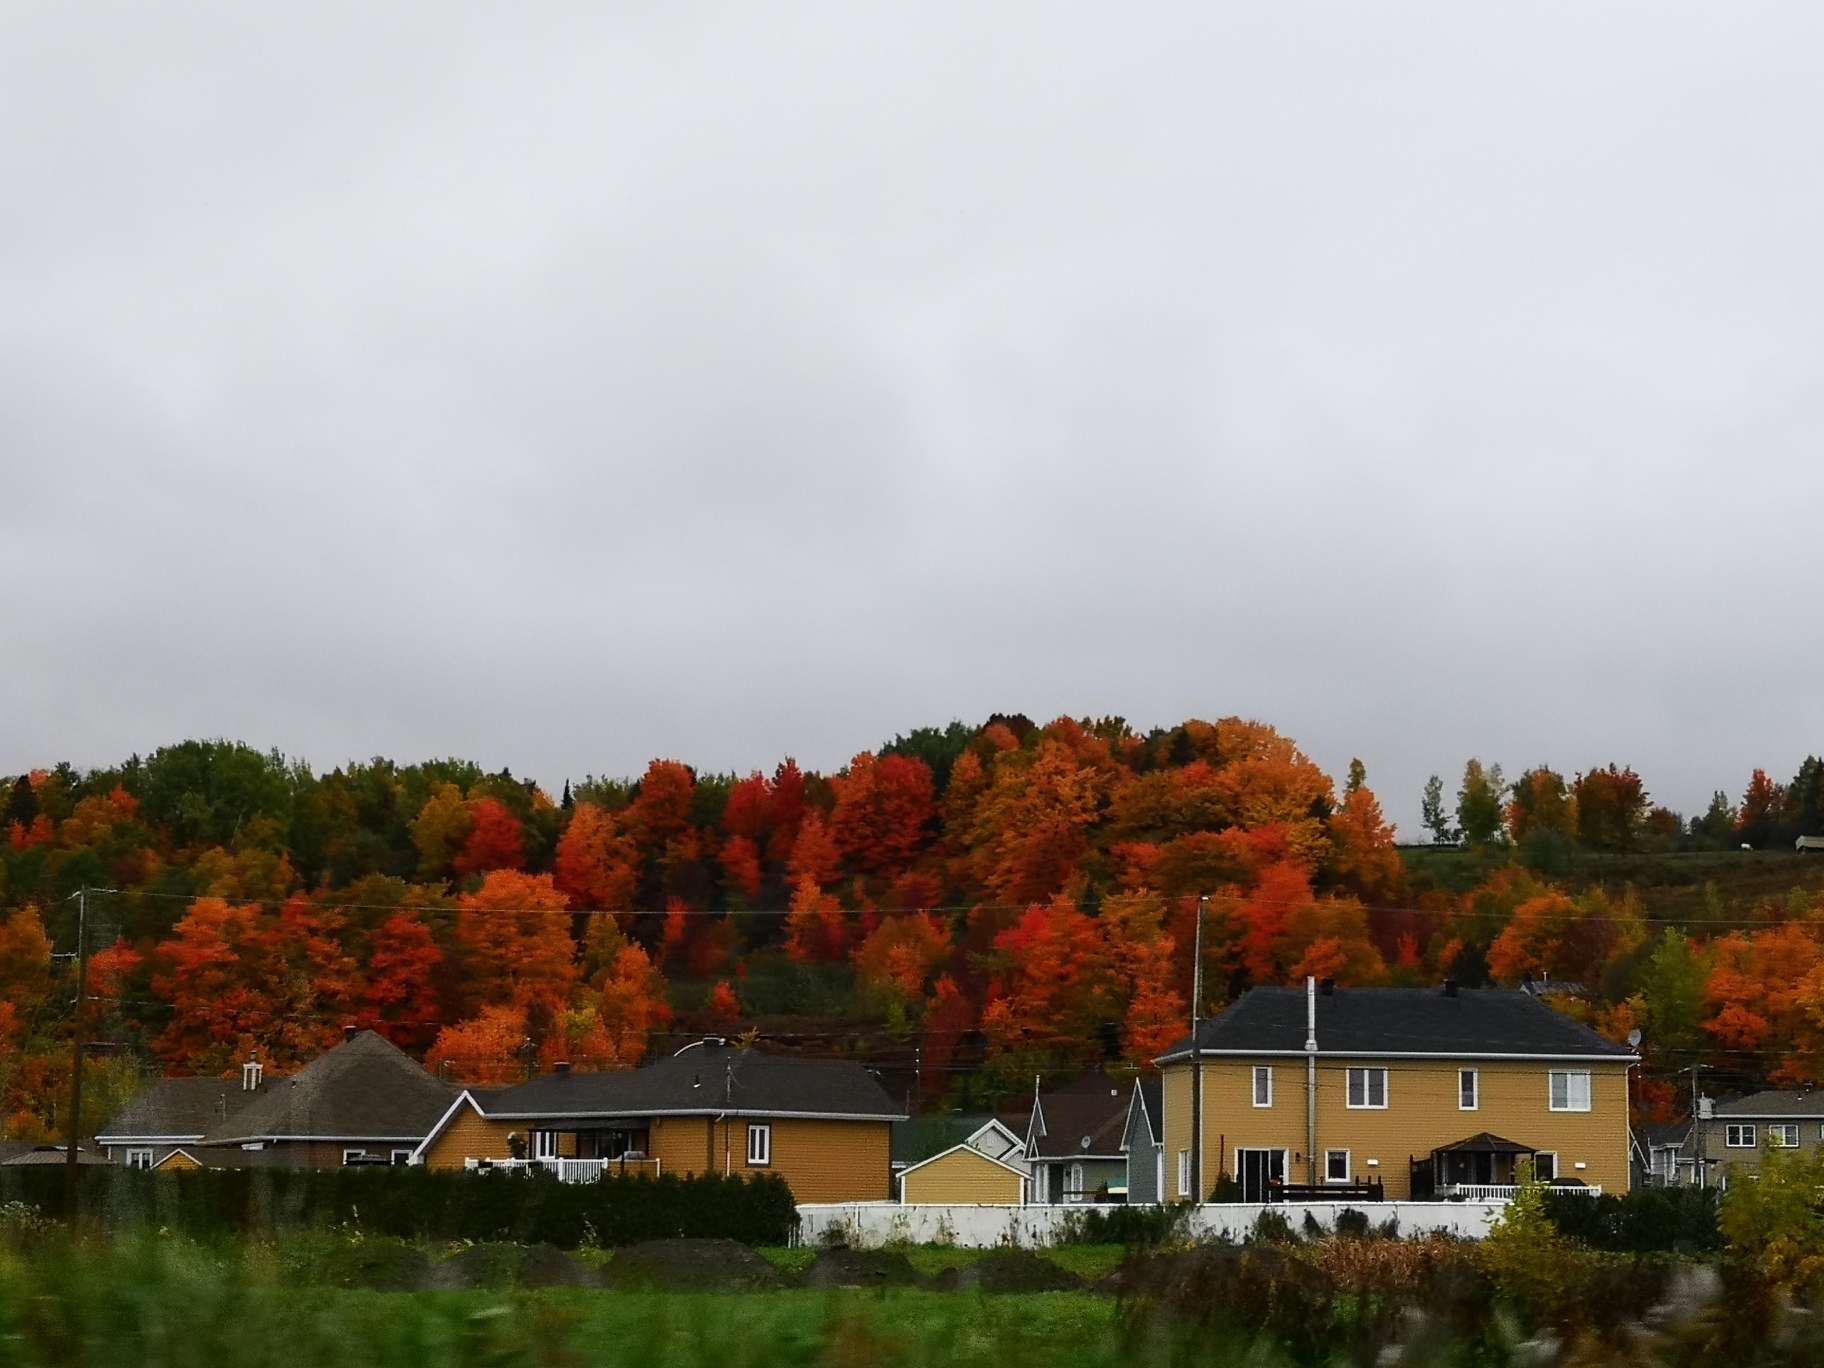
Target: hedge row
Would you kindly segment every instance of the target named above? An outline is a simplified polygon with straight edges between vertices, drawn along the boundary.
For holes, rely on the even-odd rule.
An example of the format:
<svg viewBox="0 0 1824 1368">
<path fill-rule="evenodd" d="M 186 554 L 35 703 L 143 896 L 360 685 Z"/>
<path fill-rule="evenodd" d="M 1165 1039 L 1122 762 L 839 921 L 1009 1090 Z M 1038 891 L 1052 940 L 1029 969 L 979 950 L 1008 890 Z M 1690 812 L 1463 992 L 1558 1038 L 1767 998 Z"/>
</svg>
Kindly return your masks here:
<svg viewBox="0 0 1824 1368">
<path fill-rule="evenodd" d="M 198 1238 L 346 1225 L 371 1235 L 430 1240 L 514 1241 L 572 1248 L 591 1242 L 610 1247 L 669 1237 L 729 1238 L 752 1245 L 785 1244 L 796 1226 L 795 1202 L 787 1181 L 775 1175 L 608 1176 L 589 1184 L 565 1184 L 542 1172 L 476 1174 L 401 1167 L 209 1169 L 152 1173 L 112 1166 L 82 1169 L 82 1215 L 117 1231 L 151 1225 Z M 63 1214 L 65 1172 L 57 1166 L 0 1167 L 0 1203 L 22 1200 L 58 1217 Z"/>
<path fill-rule="evenodd" d="M 1547 1213 L 1562 1232 L 1592 1248 L 1634 1254 L 1665 1252 L 1700 1254 L 1721 1250 L 1723 1243 L 1718 1222 L 1718 1191 L 1713 1188 L 1670 1187 L 1636 1190 L 1624 1196 L 1605 1195 L 1597 1197 L 1551 1194 L 1546 1197 Z"/>
</svg>

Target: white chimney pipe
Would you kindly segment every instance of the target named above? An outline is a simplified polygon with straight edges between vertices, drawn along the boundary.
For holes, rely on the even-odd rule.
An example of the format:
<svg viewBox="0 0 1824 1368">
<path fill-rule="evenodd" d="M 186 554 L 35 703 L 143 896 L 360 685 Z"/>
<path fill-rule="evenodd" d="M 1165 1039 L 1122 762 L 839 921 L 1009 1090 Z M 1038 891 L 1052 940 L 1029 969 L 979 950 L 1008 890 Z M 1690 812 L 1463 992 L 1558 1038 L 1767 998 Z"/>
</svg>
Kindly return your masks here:
<svg viewBox="0 0 1824 1368">
<path fill-rule="evenodd" d="M 1315 976 L 1307 976 L 1306 984 L 1307 1014 L 1307 1035 L 1305 1045 L 1307 1060 L 1307 1183 L 1314 1187 L 1319 1180 L 1316 1153 L 1316 1058 L 1318 1046 L 1316 1037 L 1317 983 Z"/>
</svg>

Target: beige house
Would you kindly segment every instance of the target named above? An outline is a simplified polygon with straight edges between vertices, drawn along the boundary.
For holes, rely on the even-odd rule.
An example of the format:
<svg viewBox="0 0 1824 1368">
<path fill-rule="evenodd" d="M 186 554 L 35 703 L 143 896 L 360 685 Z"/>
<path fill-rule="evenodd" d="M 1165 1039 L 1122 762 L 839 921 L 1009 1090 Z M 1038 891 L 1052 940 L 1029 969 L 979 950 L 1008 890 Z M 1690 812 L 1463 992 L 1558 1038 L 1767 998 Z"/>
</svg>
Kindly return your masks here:
<svg viewBox="0 0 1824 1368">
<path fill-rule="evenodd" d="M 1732 1171 L 1756 1173 L 1769 1149 L 1796 1151 L 1811 1156 L 1824 1146 L 1824 1091 L 1807 1089 L 1769 1090 L 1726 1101 L 1701 1100 L 1697 1119 L 1689 1127 L 1677 1156 L 1676 1179 L 1710 1186 L 1727 1183 Z"/>
<path fill-rule="evenodd" d="M 1335 989 L 1309 982 L 1305 988 L 1256 988 L 1200 1028 L 1195 1052 L 1188 1036 L 1161 1057 L 1167 1201 L 1193 1197 L 1193 1073 L 1202 1071 L 1201 1199 L 1207 1201 L 1222 1174 L 1234 1179 L 1245 1202 L 1320 1196 L 1324 1188 L 1349 1188 L 1391 1199 L 1504 1195 L 1530 1171 L 1562 1183 L 1625 1193 L 1629 1185 L 1628 1071 L 1638 1056 L 1523 993 L 1491 989 Z"/>
<path fill-rule="evenodd" d="M 905 1118 L 865 1067 L 853 1061 L 786 1058 L 708 1041 L 636 1070 L 580 1075 L 562 1069 L 515 1087 L 494 1091 L 468 1090 L 455 1099 L 412 1155 L 412 1162 L 449 1170 L 520 1162 L 543 1163 L 566 1177 L 589 1178 L 603 1172 L 777 1174 L 786 1179 L 799 1202 L 876 1201 L 891 1198 L 891 1124 Z"/>
<path fill-rule="evenodd" d="M 1031 1199 L 1031 1172 L 1023 1156 L 1024 1142 L 999 1120 L 990 1120 L 960 1143 L 904 1169 L 898 1176 L 900 1202 L 908 1204 L 982 1205 L 1022 1205 Z"/>
</svg>

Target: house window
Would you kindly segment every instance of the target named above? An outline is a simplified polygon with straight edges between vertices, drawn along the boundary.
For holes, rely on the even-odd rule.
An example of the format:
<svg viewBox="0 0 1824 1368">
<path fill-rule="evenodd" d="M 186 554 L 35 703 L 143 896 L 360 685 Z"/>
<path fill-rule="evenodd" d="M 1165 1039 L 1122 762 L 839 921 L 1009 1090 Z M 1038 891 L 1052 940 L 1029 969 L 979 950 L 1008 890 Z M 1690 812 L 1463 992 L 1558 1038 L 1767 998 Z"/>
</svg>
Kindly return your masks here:
<svg viewBox="0 0 1824 1368">
<path fill-rule="evenodd" d="M 1074 1163 L 1068 1166 L 1065 1193 L 1066 1198 L 1073 1198 L 1081 1199 L 1084 1189 L 1084 1169 L 1082 1163 Z"/>
<path fill-rule="evenodd" d="M 1725 1146 L 1729 1148 L 1755 1148 L 1757 1143 L 1756 1126 L 1752 1124 L 1730 1124 L 1725 1126 Z"/>
<path fill-rule="evenodd" d="M 1346 1107 L 1380 1109 L 1387 1107 L 1387 1070 L 1383 1068 L 1348 1068 Z"/>
<path fill-rule="evenodd" d="M 153 1168 L 155 1151 L 149 1148 L 135 1148 L 126 1150 L 125 1161 L 127 1167 L 136 1169 L 149 1170 Z"/>
<path fill-rule="evenodd" d="M 361 1164 L 367 1162 L 367 1151 L 363 1148 L 352 1148 L 343 1150 L 342 1161 L 344 1165 Z"/>
<path fill-rule="evenodd" d="M 409 1149 L 393 1149 L 391 1153 L 391 1163 L 395 1166 L 409 1166 L 413 1151 Z"/>
<path fill-rule="evenodd" d="M 1347 1183 L 1351 1178 L 1350 1151 L 1333 1149 L 1325 1151 L 1325 1181 L 1332 1183 Z"/>
<path fill-rule="evenodd" d="M 1253 1106 L 1257 1108 L 1267 1108 L 1272 1106 L 1272 1068 L 1268 1066 L 1255 1066 L 1252 1071 L 1253 1083 Z"/>
<path fill-rule="evenodd" d="M 1551 1111 L 1587 1112 L 1591 1110 L 1591 1076 L 1589 1070 L 1552 1070 L 1549 1076 L 1550 1083 L 1549 1104 Z"/>
<path fill-rule="evenodd" d="M 1767 1128 L 1769 1146 L 1780 1148 L 1799 1148 L 1799 1126 L 1795 1124 L 1770 1124 Z"/>
<path fill-rule="evenodd" d="M 1191 1153 L 1189 1149 L 1177 1151 L 1177 1193 L 1180 1198 L 1190 1197 L 1191 1193 Z"/>
<path fill-rule="evenodd" d="M 1458 1074 L 1459 1084 L 1459 1110 L 1476 1111 L 1479 1107 L 1479 1078 L 1477 1069 L 1461 1069 Z"/>
<path fill-rule="evenodd" d="M 1558 1155 L 1554 1152 L 1537 1152 L 1533 1157 L 1533 1173 L 1534 1181 L 1548 1183 L 1556 1182 L 1558 1170 Z"/>
<path fill-rule="evenodd" d="M 533 1131 L 534 1152 L 533 1157 L 540 1160 L 557 1158 L 559 1152 L 558 1133 L 550 1130 Z"/>
<path fill-rule="evenodd" d="M 757 1123 L 748 1125 L 747 1136 L 747 1163 L 751 1166 L 765 1166 L 770 1164 L 771 1154 L 771 1124 Z"/>
</svg>

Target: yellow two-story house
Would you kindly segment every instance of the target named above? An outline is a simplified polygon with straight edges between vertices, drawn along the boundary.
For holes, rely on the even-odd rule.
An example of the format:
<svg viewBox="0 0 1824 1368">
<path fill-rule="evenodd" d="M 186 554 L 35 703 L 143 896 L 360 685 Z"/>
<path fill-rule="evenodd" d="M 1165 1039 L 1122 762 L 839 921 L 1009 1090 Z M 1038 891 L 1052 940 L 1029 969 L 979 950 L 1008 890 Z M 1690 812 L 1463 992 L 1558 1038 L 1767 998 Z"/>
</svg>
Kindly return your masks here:
<svg viewBox="0 0 1824 1368">
<path fill-rule="evenodd" d="M 1278 1191 L 1369 1186 L 1389 1200 L 1494 1196 L 1530 1172 L 1553 1181 L 1625 1193 L 1629 1182 L 1628 1072 L 1637 1055 L 1520 992 L 1495 989 L 1339 989 L 1311 982 L 1301 988 L 1255 988 L 1199 1027 L 1196 1050 L 1188 1036 L 1155 1061 L 1162 1073 L 1166 1200 L 1208 1199 L 1224 1176 L 1233 1180 L 1243 1201 L 1270 1201 Z M 1192 1117 L 1201 1108 L 1200 1141 Z"/>
</svg>

